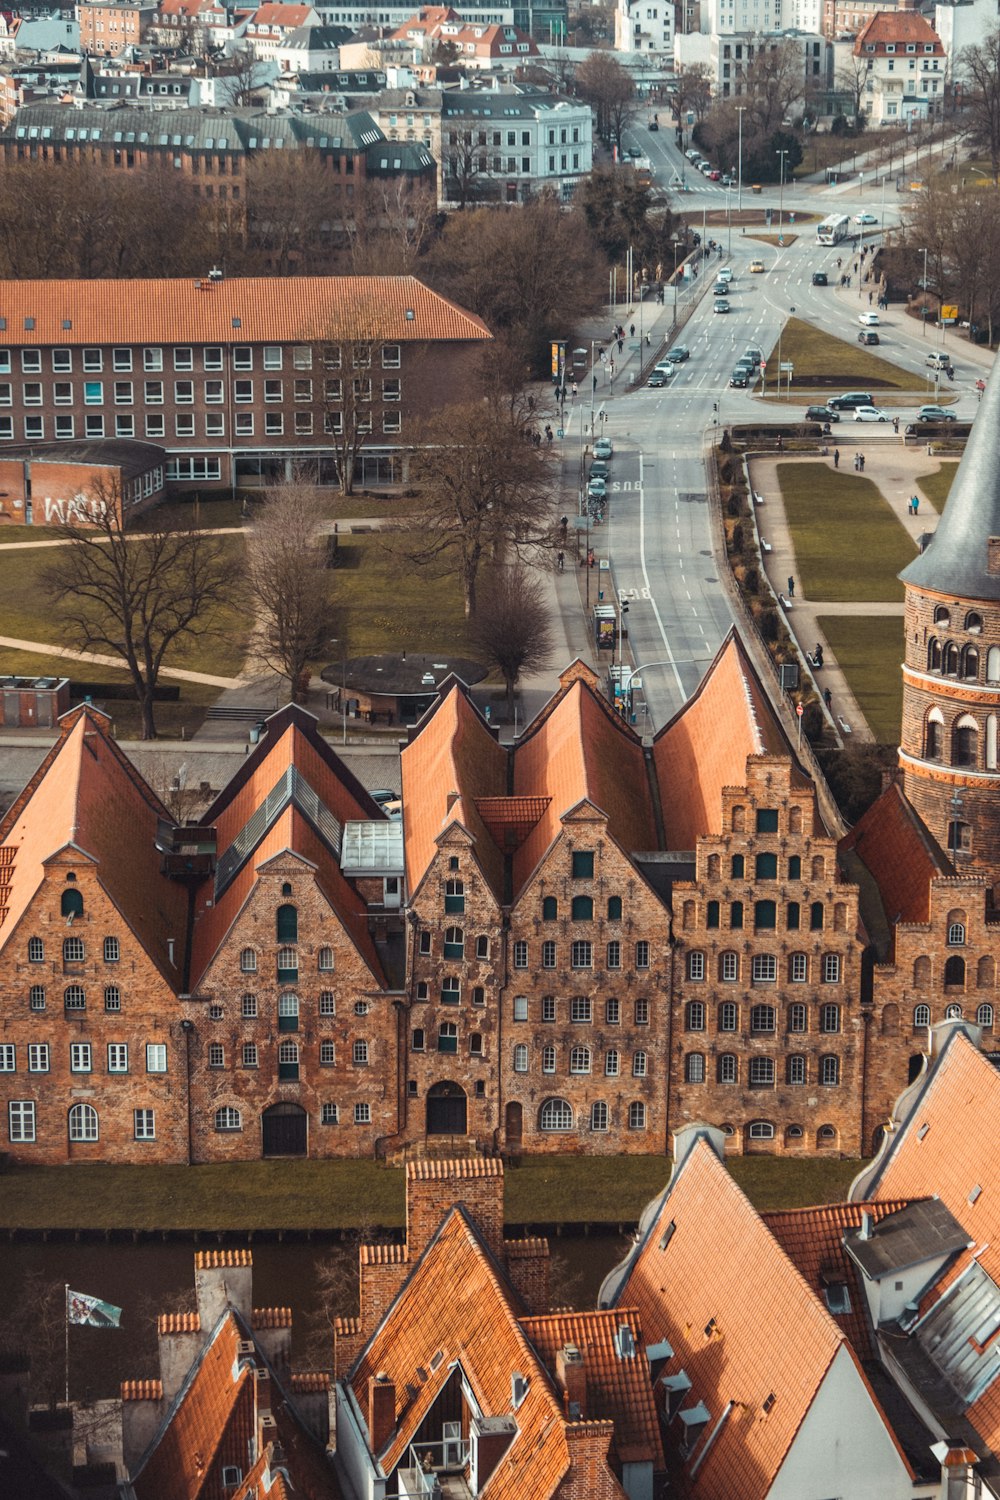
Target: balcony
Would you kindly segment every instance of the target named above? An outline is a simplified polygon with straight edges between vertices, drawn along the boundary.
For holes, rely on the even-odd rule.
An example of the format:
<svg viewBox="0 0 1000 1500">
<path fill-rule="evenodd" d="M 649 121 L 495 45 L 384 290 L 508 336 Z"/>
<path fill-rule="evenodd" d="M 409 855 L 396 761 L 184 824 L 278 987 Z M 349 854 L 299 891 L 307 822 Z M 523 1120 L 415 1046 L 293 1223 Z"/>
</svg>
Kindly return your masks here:
<svg viewBox="0 0 1000 1500">
<path fill-rule="evenodd" d="M 424 1497 L 439 1497 L 443 1500 L 474 1500 L 464 1473 L 469 1459 L 469 1444 L 460 1438 L 451 1438 L 442 1442 L 411 1444 L 408 1455 L 408 1467 L 397 1470 L 399 1500 L 420 1500 Z"/>
</svg>

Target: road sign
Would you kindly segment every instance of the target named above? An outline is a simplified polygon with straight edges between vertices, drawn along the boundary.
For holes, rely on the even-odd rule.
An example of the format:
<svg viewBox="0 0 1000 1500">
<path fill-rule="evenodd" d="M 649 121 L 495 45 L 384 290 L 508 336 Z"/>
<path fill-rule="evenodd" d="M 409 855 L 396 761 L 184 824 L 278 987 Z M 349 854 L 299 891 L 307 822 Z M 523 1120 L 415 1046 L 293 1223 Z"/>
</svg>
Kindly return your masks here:
<svg viewBox="0 0 1000 1500">
<path fill-rule="evenodd" d="M 794 364 L 791 362 L 781 362 L 779 366 L 780 371 L 784 373 L 791 373 L 794 369 Z"/>
<path fill-rule="evenodd" d="M 761 371 L 766 371 L 767 361 L 763 359 L 760 362 L 760 367 Z"/>
<path fill-rule="evenodd" d="M 803 717 L 804 709 L 803 705 L 801 702 L 796 705 L 796 713 L 799 718 Z"/>
<path fill-rule="evenodd" d="M 940 311 L 941 320 L 956 320 L 958 316 L 958 307 L 955 305 L 942 305 Z"/>
<path fill-rule="evenodd" d="M 560 427 L 556 429 L 556 437 L 559 439 L 563 439 L 565 435 L 563 428 Z"/>
</svg>

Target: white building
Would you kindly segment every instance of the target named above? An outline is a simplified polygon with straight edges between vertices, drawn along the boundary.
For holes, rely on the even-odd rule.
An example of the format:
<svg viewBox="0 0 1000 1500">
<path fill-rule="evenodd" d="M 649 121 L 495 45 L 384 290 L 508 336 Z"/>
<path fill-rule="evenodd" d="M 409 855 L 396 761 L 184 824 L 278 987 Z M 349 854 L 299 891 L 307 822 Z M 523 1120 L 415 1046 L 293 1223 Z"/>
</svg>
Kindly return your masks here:
<svg viewBox="0 0 1000 1500">
<path fill-rule="evenodd" d="M 872 124 L 893 124 L 935 117 L 943 113 L 945 95 L 947 58 L 940 38 L 923 16 L 912 10 L 877 13 L 860 33 L 854 44 L 854 57 L 867 61 L 868 74 L 861 107 Z"/>
<path fill-rule="evenodd" d="M 675 40 L 675 69 L 701 64 L 709 68 L 713 95 L 716 99 L 736 98 L 748 92 L 748 73 L 761 47 L 792 43 L 800 51 L 803 85 L 828 87 L 831 79 L 832 57 L 830 43 L 819 33 L 789 32 L 764 36 L 752 30 L 741 32 L 678 34 Z M 802 114 L 803 104 L 800 99 L 792 106 L 792 114 Z"/>
<path fill-rule="evenodd" d="M 674 33 L 674 0 L 618 0 L 615 12 L 615 47 L 618 52 L 655 53 L 672 56 Z"/>
</svg>

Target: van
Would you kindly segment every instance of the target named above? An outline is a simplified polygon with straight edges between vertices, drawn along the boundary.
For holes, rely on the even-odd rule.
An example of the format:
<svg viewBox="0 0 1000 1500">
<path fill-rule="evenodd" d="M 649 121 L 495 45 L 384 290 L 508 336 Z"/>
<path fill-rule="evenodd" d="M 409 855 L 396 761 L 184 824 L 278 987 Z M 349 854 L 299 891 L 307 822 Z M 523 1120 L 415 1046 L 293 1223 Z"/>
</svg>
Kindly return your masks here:
<svg viewBox="0 0 1000 1500">
<path fill-rule="evenodd" d="M 943 351 L 939 350 L 928 353 L 925 360 L 926 366 L 934 369 L 943 370 L 948 368 L 951 362 L 950 356 Z"/>
</svg>

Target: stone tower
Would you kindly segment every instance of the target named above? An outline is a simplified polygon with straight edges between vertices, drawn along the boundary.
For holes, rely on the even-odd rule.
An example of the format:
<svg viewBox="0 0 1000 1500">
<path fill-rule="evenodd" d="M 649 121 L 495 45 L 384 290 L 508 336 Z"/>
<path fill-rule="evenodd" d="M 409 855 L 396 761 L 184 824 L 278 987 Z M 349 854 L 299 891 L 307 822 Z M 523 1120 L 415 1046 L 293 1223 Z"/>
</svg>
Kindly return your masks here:
<svg viewBox="0 0 1000 1500">
<path fill-rule="evenodd" d="M 1000 760 L 998 756 L 998 717 L 1000 713 L 1000 458 L 997 451 L 1000 428 L 1000 380 L 994 368 L 938 527 L 927 547 L 900 575 L 905 585 L 905 634 L 903 710 L 900 757 L 907 797 L 959 871 L 981 872 L 993 881 L 1000 866 Z"/>
</svg>

